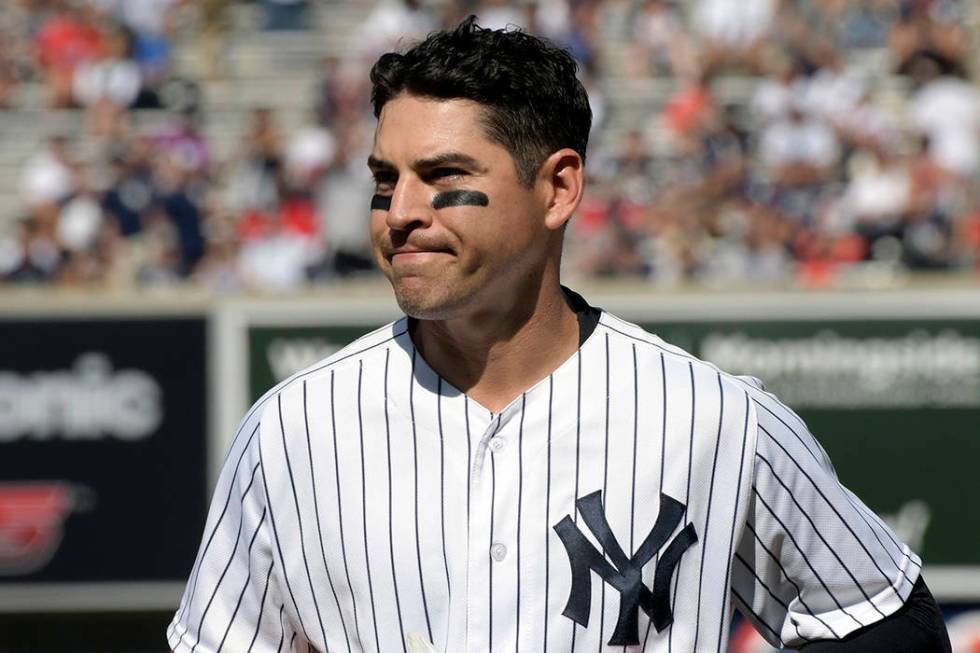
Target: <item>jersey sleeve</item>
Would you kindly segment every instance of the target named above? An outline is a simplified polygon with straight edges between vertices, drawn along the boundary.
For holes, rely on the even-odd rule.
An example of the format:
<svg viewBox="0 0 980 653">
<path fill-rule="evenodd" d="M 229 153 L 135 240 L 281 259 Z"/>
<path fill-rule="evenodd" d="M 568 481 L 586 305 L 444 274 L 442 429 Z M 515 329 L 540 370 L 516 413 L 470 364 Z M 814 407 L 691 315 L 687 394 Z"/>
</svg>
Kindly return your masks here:
<svg viewBox="0 0 980 653">
<path fill-rule="evenodd" d="M 840 639 L 858 629 L 883 619 L 904 605 L 918 577 L 922 561 L 874 513 L 840 483 L 827 455 L 799 417 L 770 394 L 760 390 L 752 392 L 758 428 L 753 487 L 745 527 L 732 564 L 732 591 L 735 604 L 773 646 L 797 647 L 815 640 Z"/>
<path fill-rule="evenodd" d="M 283 650 L 283 639 L 289 642 L 292 632 L 283 611 L 276 578 L 278 561 L 273 553 L 259 445 L 262 407 L 256 406 L 244 420 L 230 448 L 213 495 L 201 544 L 180 605 L 167 631 L 168 644 L 175 653 L 214 653 L 221 650 L 258 653 Z"/>
</svg>

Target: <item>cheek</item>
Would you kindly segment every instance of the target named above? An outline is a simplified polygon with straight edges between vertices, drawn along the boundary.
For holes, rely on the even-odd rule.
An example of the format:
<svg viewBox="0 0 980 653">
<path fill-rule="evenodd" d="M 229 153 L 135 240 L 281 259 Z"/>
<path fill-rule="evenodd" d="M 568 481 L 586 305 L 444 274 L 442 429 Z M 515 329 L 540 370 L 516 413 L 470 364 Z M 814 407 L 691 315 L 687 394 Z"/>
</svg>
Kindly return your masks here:
<svg viewBox="0 0 980 653">
<path fill-rule="evenodd" d="M 372 210 L 370 214 L 369 229 L 372 242 L 376 245 L 378 244 L 381 238 L 387 230 L 387 226 L 386 222 L 387 216 L 387 212 L 378 210 Z"/>
</svg>

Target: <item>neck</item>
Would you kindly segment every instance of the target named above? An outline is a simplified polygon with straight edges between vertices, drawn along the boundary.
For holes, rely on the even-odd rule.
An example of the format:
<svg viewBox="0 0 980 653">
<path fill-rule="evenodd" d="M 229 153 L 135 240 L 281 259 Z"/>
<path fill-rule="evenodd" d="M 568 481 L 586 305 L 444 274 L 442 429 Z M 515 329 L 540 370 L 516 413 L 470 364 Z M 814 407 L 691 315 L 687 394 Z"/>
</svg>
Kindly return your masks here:
<svg viewBox="0 0 980 653">
<path fill-rule="evenodd" d="M 499 412 L 531 386 L 548 376 L 577 350 L 579 345 L 578 322 L 555 277 L 551 283 L 542 283 L 532 288 L 520 289 L 509 296 L 505 302 L 462 317 L 445 320 L 426 320 L 418 322 L 412 337 L 419 352 L 430 366 L 451 384 L 494 413 Z"/>
</svg>

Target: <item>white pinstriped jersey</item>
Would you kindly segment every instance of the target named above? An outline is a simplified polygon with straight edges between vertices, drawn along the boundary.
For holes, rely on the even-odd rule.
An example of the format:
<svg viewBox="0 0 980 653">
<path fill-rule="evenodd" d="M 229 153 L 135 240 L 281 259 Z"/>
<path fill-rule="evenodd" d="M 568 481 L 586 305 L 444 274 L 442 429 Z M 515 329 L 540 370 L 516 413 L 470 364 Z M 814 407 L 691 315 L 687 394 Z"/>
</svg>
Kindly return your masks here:
<svg viewBox="0 0 980 653">
<path fill-rule="evenodd" d="M 741 610 L 770 642 L 790 646 L 843 636 L 894 612 L 908 598 L 921 562 L 870 510 L 839 484 L 826 455 L 797 416 L 753 380 L 728 375 L 611 314 L 602 313 L 595 329 L 574 356 L 496 415 L 440 379 L 416 352 L 404 318 L 373 333 L 271 390 L 249 411 L 232 445 L 215 492 L 199 554 L 167 639 L 177 653 L 304 651 L 405 653 L 407 633 L 419 633 L 444 652 L 605 651 L 617 636 L 626 651 L 668 652 L 725 651 L 732 609 Z"/>
</svg>

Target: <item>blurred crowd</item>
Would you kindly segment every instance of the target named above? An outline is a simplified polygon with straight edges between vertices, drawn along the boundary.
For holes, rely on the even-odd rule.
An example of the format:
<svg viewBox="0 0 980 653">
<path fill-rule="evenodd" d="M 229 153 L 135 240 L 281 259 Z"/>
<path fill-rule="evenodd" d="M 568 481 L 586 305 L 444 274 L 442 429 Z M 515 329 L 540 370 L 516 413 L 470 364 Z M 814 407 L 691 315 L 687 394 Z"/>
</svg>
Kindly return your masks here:
<svg viewBox="0 0 980 653">
<path fill-rule="evenodd" d="M 977 57 L 969 0 L 541 0 L 537 2 L 381 0 L 350 3 L 292 0 L 15 0 L 0 7 L 0 137 L 14 143 L 12 115 L 29 115 L 38 122 L 67 113 L 79 116 L 77 131 L 50 133 L 19 166 L 16 205 L 0 212 L 0 283 L 164 287 L 189 283 L 221 291 L 294 289 L 309 284 L 374 273 L 366 227 L 372 184 L 365 164 L 372 132 L 367 71 L 377 56 L 475 12 L 484 27 L 520 26 L 563 45 L 577 58 L 595 115 L 585 200 L 568 233 L 566 266 L 572 275 L 646 278 L 653 283 L 830 285 L 854 276 L 929 270 L 980 274 L 980 91 L 971 77 Z M 345 48 L 329 48 L 306 82 L 314 89 L 304 125 L 286 124 L 273 106 L 249 106 L 233 148 L 218 155 L 209 121 L 208 85 L 237 78 L 225 55 L 231 40 L 274 34 L 316 35 L 346 3 L 365 16 Z M 245 28 L 233 19 L 243 3 L 258 20 Z"/>
</svg>

